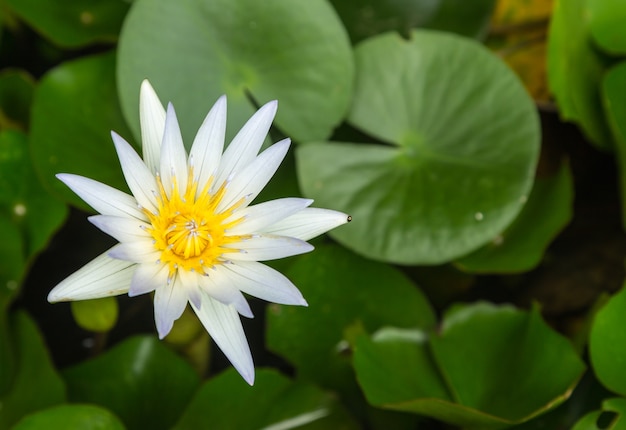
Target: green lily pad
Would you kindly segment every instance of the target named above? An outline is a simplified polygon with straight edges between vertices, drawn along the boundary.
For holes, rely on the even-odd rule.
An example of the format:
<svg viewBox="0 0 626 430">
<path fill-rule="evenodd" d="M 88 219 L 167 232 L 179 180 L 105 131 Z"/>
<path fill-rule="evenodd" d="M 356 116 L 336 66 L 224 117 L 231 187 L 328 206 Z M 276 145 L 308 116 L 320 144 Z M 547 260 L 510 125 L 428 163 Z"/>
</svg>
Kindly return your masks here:
<svg viewBox="0 0 626 430">
<path fill-rule="evenodd" d="M 208 428 L 218 430 L 222 429 L 255 430 L 262 428 L 275 429 L 305 428 L 309 430 L 320 429 L 358 429 L 356 423 L 351 419 L 333 396 L 308 383 L 292 381 L 274 370 L 264 369 L 257 370 L 254 387 L 250 387 L 241 382 L 241 378 L 234 369 L 230 369 L 206 382 L 199 390 L 175 428 L 180 430 Z"/>
<path fill-rule="evenodd" d="M 32 146 L 33 160 L 45 186 L 68 202 L 85 210 L 92 209 L 54 176 L 58 173 L 73 173 L 89 177 L 119 189 L 127 190 L 110 135 L 111 129 L 130 140 L 131 134 L 125 124 L 116 95 L 114 74 L 115 66 L 115 52 L 110 52 L 65 63 L 50 71 L 44 76 L 36 89 L 32 111 L 30 140 Z"/>
<path fill-rule="evenodd" d="M 66 206 L 50 195 L 42 186 L 33 167 L 29 151 L 29 145 L 26 137 L 22 132 L 8 130 L 0 133 L 0 185 L 0 210 L 4 216 L 11 219 L 14 226 L 22 233 L 24 246 L 23 258 L 28 259 L 45 247 L 53 233 L 58 229 L 65 219 L 67 212 Z"/>
<path fill-rule="evenodd" d="M 603 103 L 615 142 L 620 179 L 622 210 L 622 223 L 626 228 L 626 100 L 624 100 L 624 94 L 626 94 L 626 62 L 622 62 L 607 71 L 605 75 L 602 84 L 602 89 Z"/>
<path fill-rule="evenodd" d="M 481 39 L 485 37 L 489 27 L 491 16 L 495 6 L 496 0 L 474 0 L 470 2 L 463 0 L 441 0 L 440 5 L 436 13 L 431 20 L 425 27 L 431 29 L 451 32 L 470 37 Z"/>
<path fill-rule="evenodd" d="M 0 393 L 0 404 L 2 408 L 0 415 L 0 429 L 4 430 L 9 428 L 24 416 L 35 411 L 61 403 L 65 401 L 65 387 L 61 378 L 56 372 L 50 359 L 42 338 L 36 325 L 28 315 L 22 312 L 16 312 L 10 319 L 10 334 L 9 339 L 13 340 L 12 351 L 15 359 L 14 366 L 8 367 L 0 366 L 0 382 L 9 379 L 11 383 L 7 393 Z M 10 372 L 7 376 L 6 372 Z"/>
<path fill-rule="evenodd" d="M 200 1 L 138 0 L 133 5 L 120 36 L 118 64 L 118 86 L 124 113 L 136 135 L 140 134 L 137 108 L 140 82 L 148 77 L 164 104 L 171 101 L 176 108 L 184 139 L 189 145 L 213 102 L 222 94 L 228 94 L 229 112 L 227 135 L 231 138 L 256 109 L 254 105 L 278 98 L 280 105 L 275 123 L 285 134 L 298 141 L 325 139 L 346 115 L 352 91 L 353 63 L 348 36 L 333 9 L 325 0 L 310 0 L 296 4 L 289 0 L 255 1 L 204 0 Z"/>
<path fill-rule="evenodd" d="M 106 332 L 112 329 L 117 321 L 118 313 L 118 303 L 116 297 L 105 297 L 103 298 L 90 300 L 72 301 L 71 306 L 72 315 L 79 326 L 86 330 L 97 332 Z"/>
<path fill-rule="evenodd" d="M 576 424 L 571 430 L 606 430 L 604 427 L 601 429 L 597 426 L 597 422 L 602 414 L 602 411 L 594 411 L 587 414 L 579 420 Z"/>
<path fill-rule="evenodd" d="M 348 32 L 353 44 L 372 36 L 389 31 L 395 31 L 403 35 L 408 36 L 413 28 L 420 27 L 430 21 L 440 6 L 442 0 L 411 0 L 407 1 L 381 0 L 330 0 L 342 20 Z"/>
<path fill-rule="evenodd" d="M 622 398 L 613 398 L 605 400 L 603 403 L 601 411 L 594 411 L 587 414 L 576 423 L 572 430 L 626 430 L 626 399 Z M 607 412 L 612 412 L 614 415 L 610 422 L 600 427 L 598 422 L 602 415 Z"/>
<path fill-rule="evenodd" d="M 383 336 L 379 333 L 372 338 L 361 336 L 357 338 L 354 355 L 354 366 L 359 381 L 369 401 L 376 406 L 426 415 L 469 429 L 497 429 L 523 422 L 556 406 L 568 397 L 584 370 L 584 365 L 567 340 L 554 332 L 542 321 L 538 311 L 524 312 L 510 307 L 479 303 L 454 309 L 447 313 L 439 331 L 427 333 L 418 330 L 411 336 Z"/>
<path fill-rule="evenodd" d="M 354 322 L 360 322 L 369 330 L 374 330 L 384 325 L 392 324 L 401 327 L 430 327 L 435 321 L 432 309 L 418 288 L 398 271 L 386 265 L 365 260 L 336 245 L 324 245 L 318 247 L 313 253 L 300 257 L 284 272 L 300 289 L 309 304 L 307 308 L 270 305 L 267 312 L 266 342 L 269 348 L 284 357 L 294 365 L 299 375 L 314 381 L 321 386 L 334 389 L 351 398 L 358 391 L 350 365 L 344 333 Z"/>
<path fill-rule="evenodd" d="M 4 317 L 3 313 L 7 310 L 9 305 L 19 292 L 26 267 L 26 262 L 24 256 L 24 239 L 10 217 L 0 214 L 0 237 L 2 237 L 2 242 L 0 242 L 0 320 Z M 0 347 L 4 339 L 0 335 Z M 0 357 L 4 350 L 0 348 Z M 0 358 L 0 364 L 2 363 Z"/>
<path fill-rule="evenodd" d="M 6 4 L 22 19 L 44 36 L 60 46 L 71 48 L 75 48 L 98 42 L 114 42 L 117 38 L 122 22 L 129 8 L 129 2 L 122 0 L 74 0 L 70 2 L 62 2 L 58 0 L 6 0 Z"/>
<path fill-rule="evenodd" d="M 389 31 L 395 31 L 405 37 L 409 37 L 412 30 L 416 28 L 427 28 L 451 32 L 471 37 L 483 37 L 486 33 L 496 0 L 476 0 L 469 2 L 461 0 L 330 0 L 342 20 L 354 44 L 370 37 Z"/>
<path fill-rule="evenodd" d="M 103 408 L 92 405 L 70 405 L 66 404 L 43 410 L 27 416 L 18 423 L 12 430 L 42 430 L 40 429 L 55 430 L 78 429 L 85 430 L 124 430 L 123 424 L 110 412 Z"/>
<path fill-rule="evenodd" d="M 595 42 L 604 50 L 611 54 L 626 54 L 626 34 L 624 31 L 624 22 L 626 19 L 626 3 L 620 0 L 593 0 L 588 2 L 589 11 L 590 15 L 589 20 L 589 28 Z"/>
<path fill-rule="evenodd" d="M 468 272 L 493 273 L 514 273 L 527 271 L 533 269 L 540 263 L 546 249 L 550 243 L 572 218 L 574 192 L 571 170 L 568 163 L 564 162 L 558 172 L 554 176 L 537 178 L 526 204 L 521 212 L 512 224 L 501 234 L 496 237 L 492 242 L 476 251 L 456 261 L 457 266 Z"/>
<path fill-rule="evenodd" d="M 169 429 L 177 421 L 193 394 L 199 383 L 198 377 L 190 366 L 173 352 L 153 337 L 133 337 L 124 341 L 102 355 L 90 361 L 84 362 L 65 370 L 63 374 L 67 384 L 69 401 L 81 403 L 91 403 L 105 407 L 117 415 L 129 429 Z"/>
<path fill-rule="evenodd" d="M 0 131 L 0 236 L 2 240 L 0 244 L 0 368 L 5 362 L 6 344 L 8 340 L 2 334 L 6 333 L 6 309 L 19 291 L 28 264 L 46 245 L 55 231 L 60 227 L 67 215 L 67 207 L 51 196 L 41 185 L 32 165 L 27 137 L 22 132 L 15 130 Z M 0 393 L 4 384 L 0 379 Z"/>
<path fill-rule="evenodd" d="M 0 130 L 11 129 L 16 129 L 24 131 L 28 128 L 30 112 L 34 88 L 34 80 L 27 72 L 15 69 L 6 69 L 0 72 Z"/>
<path fill-rule="evenodd" d="M 613 391 L 622 395 L 626 395 L 626 375 L 624 371 L 626 364 L 626 334 L 623 329 L 623 318 L 626 311 L 626 289 L 623 289 L 614 295 L 596 315 L 591 330 L 589 340 L 589 348 L 592 366 L 597 377 L 604 386 Z"/>
<path fill-rule="evenodd" d="M 604 116 L 600 95 L 600 84 L 607 65 L 607 59 L 593 47 L 589 30 L 589 0 L 556 1 L 550 26 L 548 40 L 547 66 L 549 87 L 556 99 L 561 117 L 566 120 L 574 122 L 579 125 L 588 139 L 600 148 L 609 149 L 613 144 Z"/>
<path fill-rule="evenodd" d="M 510 69 L 490 52 L 474 41 L 449 34 L 427 31 L 415 31 L 407 42 L 394 34 L 376 36 L 360 44 L 355 51 L 357 67 L 356 90 L 349 121 L 362 131 L 382 141 L 385 145 L 346 143 L 310 143 L 297 148 L 296 156 L 299 181 L 304 194 L 315 199 L 318 206 L 335 208 L 351 214 L 354 220 L 350 226 L 329 233 L 347 247 L 369 258 L 403 264 L 436 264 L 446 262 L 472 251 L 487 243 L 508 226 L 521 210 L 532 185 L 539 147 L 539 130 L 536 109 L 522 85 Z"/>
</svg>

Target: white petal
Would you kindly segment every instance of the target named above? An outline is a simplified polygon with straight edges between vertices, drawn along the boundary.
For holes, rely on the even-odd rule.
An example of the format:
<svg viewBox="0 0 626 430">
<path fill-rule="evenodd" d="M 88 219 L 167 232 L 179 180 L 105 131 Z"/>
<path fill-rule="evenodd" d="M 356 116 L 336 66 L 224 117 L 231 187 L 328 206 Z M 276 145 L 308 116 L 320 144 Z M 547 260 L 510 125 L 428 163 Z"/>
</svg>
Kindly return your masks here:
<svg viewBox="0 0 626 430">
<path fill-rule="evenodd" d="M 161 102 L 148 80 L 144 80 L 141 85 L 140 94 L 140 118 L 143 156 L 143 160 L 151 173 L 156 174 L 160 161 L 160 150 L 165 124 L 165 111 Z"/>
<path fill-rule="evenodd" d="M 153 262 L 151 263 L 138 264 L 130 284 L 128 295 L 132 297 L 151 292 L 160 287 L 166 285 L 169 272 L 167 265 Z"/>
<path fill-rule="evenodd" d="M 120 242 L 126 242 L 144 239 L 151 239 L 150 235 L 146 230 L 150 225 L 134 218 L 105 215 L 96 215 L 88 218 L 89 221 L 101 230 L 114 238 Z"/>
<path fill-rule="evenodd" d="M 105 215 L 120 216 L 130 216 L 142 220 L 146 220 L 146 216 L 138 206 L 135 198 L 121 191 L 91 179 L 76 175 L 70 174 L 57 174 L 56 177 L 67 185 L 73 191 L 94 209 L 98 212 Z"/>
<path fill-rule="evenodd" d="M 223 275 L 222 264 L 209 271 L 208 276 L 203 276 L 201 280 L 200 285 L 204 292 L 208 294 L 213 298 L 227 305 L 233 305 L 240 314 L 249 318 L 253 318 L 253 314 L 246 299 L 238 288 L 230 283 L 230 280 Z"/>
<path fill-rule="evenodd" d="M 51 290 L 48 296 L 48 301 L 52 303 L 64 301 L 93 299 L 112 296 L 122 294 L 128 291 L 130 283 L 135 267 L 134 263 L 112 259 L 105 252 L 68 277 Z"/>
<path fill-rule="evenodd" d="M 332 210 L 317 208 L 306 208 L 301 211 L 294 214 L 276 223 L 261 230 L 265 233 L 293 237 L 302 240 L 309 240 L 334 228 L 351 221 L 351 217 L 344 213 Z"/>
<path fill-rule="evenodd" d="M 227 185 L 226 191 L 216 210 L 220 212 L 226 209 L 244 197 L 250 202 L 256 197 L 269 181 L 275 173 L 286 155 L 290 145 L 290 139 L 285 139 L 268 148 L 251 162 L 248 166 L 238 173 Z"/>
<path fill-rule="evenodd" d="M 256 262 L 238 261 L 233 264 L 227 264 L 221 265 L 216 268 L 226 280 L 238 289 L 248 294 L 270 302 L 282 304 L 307 306 L 307 303 L 300 292 L 290 280 L 279 272 L 261 263 Z"/>
<path fill-rule="evenodd" d="M 194 140 L 190 154 L 190 164 L 192 164 L 194 169 L 194 177 L 199 184 L 198 193 L 200 193 L 204 184 L 208 181 L 211 176 L 215 175 L 219 166 L 222 154 L 224 143 L 226 124 L 226 97 L 222 96 L 217 101 L 208 114 L 202 124 Z"/>
<path fill-rule="evenodd" d="M 238 133 L 224 152 L 216 182 L 219 185 L 232 176 L 237 175 L 239 171 L 247 166 L 257 155 L 270 128 L 277 109 L 277 101 L 271 101 L 260 108 L 246 123 Z"/>
<path fill-rule="evenodd" d="M 188 298 L 185 289 L 175 277 L 172 281 L 160 287 L 155 290 L 154 302 L 155 320 L 160 340 L 163 339 L 170 331 L 173 325 L 174 321 L 178 319 L 182 314 L 188 302 Z"/>
<path fill-rule="evenodd" d="M 284 198 L 270 201 L 247 207 L 242 210 L 236 212 L 224 222 L 228 223 L 234 220 L 242 218 L 240 222 L 228 230 L 228 235 L 236 235 L 256 232 L 277 222 L 303 209 L 311 204 L 314 200 L 297 198 Z"/>
<path fill-rule="evenodd" d="M 161 252 L 157 251 L 150 239 L 142 239 L 138 240 L 119 244 L 110 249 L 108 253 L 109 257 L 121 260 L 129 261 L 135 263 L 153 263 L 160 259 Z"/>
<path fill-rule="evenodd" d="M 181 269 L 177 270 L 177 276 L 180 283 L 185 290 L 189 300 L 191 302 L 197 307 L 200 308 L 201 306 L 201 290 L 200 286 L 201 278 L 204 278 L 204 275 L 189 271 Z"/>
<path fill-rule="evenodd" d="M 175 111 L 171 103 L 169 103 L 167 110 L 165 128 L 163 137 L 163 141 L 161 149 L 160 170 L 161 179 L 168 197 L 171 195 L 171 187 L 173 186 L 175 178 L 181 196 L 185 193 L 188 178 L 187 161 L 187 157 Z"/>
<path fill-rule="evenodd" d="M 225 247 L 233 248 L 234 252 L 225 252 L 223 257 L 237 261 L 264 261 L 283 258 L 312 251 L 314 247 L 308 243 L 301 240 L 289 237 L 269 235 L 264 234 L 262 235 L 257 235 Z"/>
<path fill-rule="evenodd" d="M 192 304 L 192 307 L 198 316 L 200 320 L 215 342 L 247 383 L 253 386 L 254 380 L 254 367 L 251 354 L 239 316 L 236 309 L 231 305 L 225 305 L 218 301 L 213 299 L 207 294 L 203 293 L 202 307 L 199 309 Z"/>
<path fill-rule="evenodd" d="M 157 186 L 155 179 L 139 156 L 131 146 L 120 136 L 113 132 L 112 137 L 120 162 L 125 179 L 133 195 L 141 206 L 151 211 L 155 211 L 155 197 Z"/>
</svg>

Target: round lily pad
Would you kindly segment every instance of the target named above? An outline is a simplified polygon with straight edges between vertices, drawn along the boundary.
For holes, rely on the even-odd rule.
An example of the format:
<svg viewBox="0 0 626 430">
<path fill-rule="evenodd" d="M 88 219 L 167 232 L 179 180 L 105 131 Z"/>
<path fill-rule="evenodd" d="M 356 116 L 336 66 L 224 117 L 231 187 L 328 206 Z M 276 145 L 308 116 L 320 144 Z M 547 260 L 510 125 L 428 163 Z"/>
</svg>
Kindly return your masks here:
<svg viewBox="0 0 626 430">
<path fill-rule="evenodd" d="M 33 430 L 45 428 L 53 430 L 57 429 L 78 428 L 85 430 L 122 430 L 125 428 L 118 418 L 109 411 L 103 408 L 92 405 L 76 405 L 64 404 L 39 411 L 24 418 L 13 428 L 16 430 Z"/>
<path fill-rule="evenodd" d="M 292 0 L 270 0 L 261 2 L 254 0 L 185 0 L 173 2 L 168 0 L 140 0 L 135 2 L 125 22 L 120 38 L 118 61 L 118 85 L 123 111 L 136 135 L 140 134 L 137 108 L 140 82 L 148 77 L 164 104 L 170 101 L 175 105 L 185 141 L 190 143 L 206 112 L 220 95 L 228 94 L 229 118 L 227 133 L 230 137 L 256 109 L 256 105 L 275 99 L 279 100 L 280 106 L 275 124 L 290 137 L 301 141 L 326 138 L 346 114 L 352 91 L 353 61 L 347 33 L 329 3 L 323 0 L 299 1 L 296 8 Z"/>
<path fill-rule="evenodd" d="M 588 1 L 589 13 L 589 24 L 591 34 L 597 44 L 604 50 L 612 54 L 626 54 L 626 34 L 624 31 L 624 21 L 626 18 L 626 3 L 622 0 L 595 0 Z"/>
<path fill-rule="evenodd" d="M 111 330 L 117 321 L 118 315 L 118 303 L 116 297 L 106 297 L 98 299 L 75 301 L 71 302 L 71 310 L 75 320 L 79 326 L 86 330 L 97 332 L 106 332 Z"/>
<path fill-rule="evenodd" d="M 40 33 L 59 46 L 75 48 L 98 42 L 113 42 L 117 39 L 117 35 L 123 19 L 129 7 L 127 1 L 119 0 L 75 0 L 61 4 L 56 0 L 8 0 L 7 3 L 17 15 Z"/>
<path fill-rule="evenodd" d="M 626 334 L 623 329 L 623 317 L 626 310 L 626 289 L 622 289 L 608 301 L 606 305 L 596 314 L 589 338 L 589 348 L 591 361 L 595 374 L 601 383 L 609 389 L 622 395 L 626 395 L 626 376 L 624 369 L 626 362 Z"/>
<path fill-rule="evenodd" d="M 36 89 L 32 108 L 30 142 L 32 146 L 33 163 L 45 187 L 72 204 L 86 210 L 91 210 L 87 204 L 54 176 L 58 173 L 71 173 L 83 175 L 97 180 L 119 189 L 127 189 L 109 132 L 113 130 L 126 138 L 130 138 L 130 133 L 122 117 L 115 91 L 114 73 L 115 69 L 115 59 L 114 52 L 108 52 L 64 63 L 49 71 L 41 80 Z"/>
<path fill-rule="evenodd" d="M 532 186 L 539 148 L 539 124 L 535 107 L 519 80 L 505 64 L 482 46 L 472 40 L 450 34 L 423 30 L 413 32 L 410 41 L 392 33 L 368 39 L 357 47 L 355 52 L 357 69 L 355 94 L 349 118 L 351 124 L 376 140 L 380 144 L 321 142 L 302 145 L 296 152 L 299 181 L 305 195 L 315 199 L 317 205 L 337 209 L 351 214 L 354 221 L 348 228 L 337 230 L 330 234 L 346 246 L 370 258 L 404 264 L 439 264 L 471 252 L 492 239 L 509 225 L 521 210 Z"/>
</svg>

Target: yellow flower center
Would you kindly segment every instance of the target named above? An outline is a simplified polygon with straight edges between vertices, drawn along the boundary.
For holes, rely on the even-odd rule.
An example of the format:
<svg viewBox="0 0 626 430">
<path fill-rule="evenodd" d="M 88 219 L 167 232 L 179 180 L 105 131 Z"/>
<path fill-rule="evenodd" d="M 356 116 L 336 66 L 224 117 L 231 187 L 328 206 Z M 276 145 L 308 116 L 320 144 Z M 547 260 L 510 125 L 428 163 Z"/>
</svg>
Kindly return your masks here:
<svg viewBox="0 0 626 430">
<path fill-rule="evenodd" d="M 158 190 L 156 213 L 143 209 L 151 225 L 147 230 L 153 238 L 155 248 L 161 252 L 160 261 L 169 266 L 170 277 L 179 269 L 201 273 L 205 273 L 206 269 L 223 262 L 222 254 L 237 251 L 230 248 L 224 248 L 225 245 L 243 240 L 248 236 L 226 235 L 227 230 L 240 222 L 241 218 L 229 222 L 225 222 L 242 203 L 242 199 L 227 209 L 218 213 L 217 208 L 226 191 L 223 185 L 214 193 L 210 192 L 211 179 L 198 194 L 198 183 L 193 180 L 192 169 L 190 169 L 187 187 L 182 196 L 174 177 L 170 196 L 168 196 L 159 176 L 157 176 Z"/>
</svg>

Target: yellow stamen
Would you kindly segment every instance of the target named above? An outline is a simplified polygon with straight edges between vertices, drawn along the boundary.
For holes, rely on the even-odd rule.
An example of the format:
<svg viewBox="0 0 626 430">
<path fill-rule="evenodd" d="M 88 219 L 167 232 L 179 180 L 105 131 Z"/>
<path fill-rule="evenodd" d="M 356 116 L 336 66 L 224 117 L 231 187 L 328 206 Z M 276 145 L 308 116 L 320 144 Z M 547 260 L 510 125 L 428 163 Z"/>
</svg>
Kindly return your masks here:
<svg viewBox="0 0 626 430">
<path fill-rule="evenodd" d="M 205 273 L 207 269 L 223 262 L 221 254 L 234 251 L 223 246 L 244 240 L 247 236 L 226 235 L 226 230 L 241 222 L 241 218 L 225 223 L 226 219 L 230 217 L 236 209 L 244 203 L 245 199 L 240 200 L 225 210 L 218 213 L 217 208 L 226 191 L 225 185 L 220 186 L 214 193 L 210 193 L 212 177 L 198 193 L 198 184 L 193 177 L 193 169 L 190 167 L 186 191 L 181 195 L 175 176 L 172 180 L 172 187 L 169 198 L 159 176 L 157 176 L 158 189 L 157 196 L 157 209 L 155 213 L 143 210 L 152 225 L 147 230 L 153 238 L 155 248 L 161 252 L 160 262 L 169 266 L 170 277 L 174 276 L 177 270 L 185 270 Z"/>
</svg>

